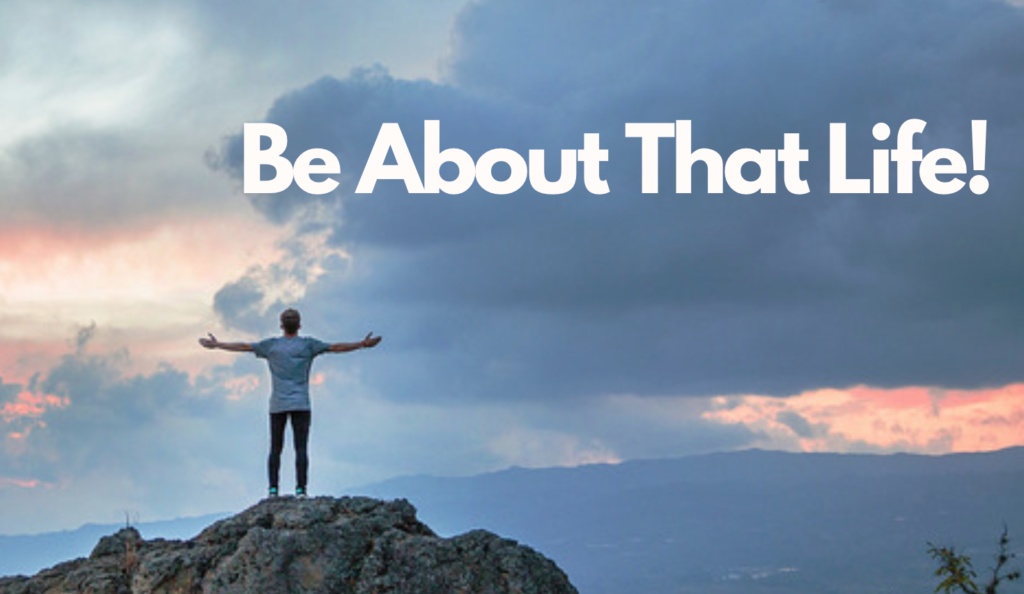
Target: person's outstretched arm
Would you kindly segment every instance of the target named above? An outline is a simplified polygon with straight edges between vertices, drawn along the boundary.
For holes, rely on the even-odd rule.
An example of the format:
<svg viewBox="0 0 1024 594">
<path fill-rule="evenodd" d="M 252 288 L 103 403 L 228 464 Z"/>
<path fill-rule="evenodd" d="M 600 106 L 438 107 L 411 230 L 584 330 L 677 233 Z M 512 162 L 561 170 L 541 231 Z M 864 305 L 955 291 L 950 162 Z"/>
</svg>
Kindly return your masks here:
<svg viewBox="0 0 1024 594">
<path fill-rule="evenodd" d="M 381 337 L 378 336 L 374 337 L 372 331 L 361 342 L 341 343 L 334 343 L 330 345 L 328 352 L 336 353 L 347 352 L 364 348 L 371 348 L 375 346 L 381 341 Z"/>
<path fill-rule="evenodd" d="M 199 343 L 204 347 L 208 349 L 219 349 L 236 352 L 253 352 L 253 347 L 248 343 L 236 342 L 232 343 L 219 341 L 216 337 L 209 333 L 209 338 L 200 338 Z"/>
</svg>

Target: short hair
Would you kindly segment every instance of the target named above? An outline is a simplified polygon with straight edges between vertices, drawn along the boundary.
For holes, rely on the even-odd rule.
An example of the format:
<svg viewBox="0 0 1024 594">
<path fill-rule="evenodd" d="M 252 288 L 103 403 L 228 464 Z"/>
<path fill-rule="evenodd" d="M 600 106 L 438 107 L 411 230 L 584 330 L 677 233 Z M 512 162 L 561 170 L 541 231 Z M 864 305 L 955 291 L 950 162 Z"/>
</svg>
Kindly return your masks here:
<svg viewBox="0 0 1024 594">
<path fill-rule="evenodd" d="M 293 334 L 297 332 L 301 325 L 301 317 L 299 312 L 294 309 L 290 308 L 281 313 L 280 318 L 282 329 L 289 334 Z"/>
</svg>

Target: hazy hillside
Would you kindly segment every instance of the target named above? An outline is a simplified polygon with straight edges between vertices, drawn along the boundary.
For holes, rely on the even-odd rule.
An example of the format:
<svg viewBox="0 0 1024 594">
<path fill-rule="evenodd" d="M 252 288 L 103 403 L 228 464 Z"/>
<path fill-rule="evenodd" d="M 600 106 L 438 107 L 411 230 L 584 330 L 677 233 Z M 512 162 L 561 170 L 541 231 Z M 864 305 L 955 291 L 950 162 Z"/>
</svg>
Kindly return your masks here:
<svg viewBox="0 0 1024 594">
<path fill-rule="evenodd" d="M 702 592 L 759 592 L 844 593 L 931 592 L 935 584 L 925 542 L 963 545 L 978 553 L 977 569 L 985 569 L 1004 520 L 1024 545 L 1024 448 L 992 453 L 942 456 L 801 454 L 755 451 L 567 469 L 512 470 L 470 478 L 405 477 L 365 488 L 367 495 L 408 497 L 418 505 L 422 517 L 438 530 L 454 533 L 482 525 L 532 544 L 561 564 L 582 592 L 590 594 Z"/>
</svg>

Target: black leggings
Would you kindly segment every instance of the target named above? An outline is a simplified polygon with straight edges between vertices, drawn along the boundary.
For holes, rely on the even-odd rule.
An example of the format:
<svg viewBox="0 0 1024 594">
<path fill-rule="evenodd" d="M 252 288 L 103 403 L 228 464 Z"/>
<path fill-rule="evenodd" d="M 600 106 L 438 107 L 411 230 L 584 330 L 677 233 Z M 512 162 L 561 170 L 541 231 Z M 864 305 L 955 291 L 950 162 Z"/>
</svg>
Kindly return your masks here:
<svg viewBox="0 0 1024 594">
<path fill-rule="evenodd" d="M 284 443 L 284 436 L 287 419 L 291 416 L 296 463 L 297 488 L 305 489 L 307 483 L 308 463 L 307 445 L 311 421 L 311 410 L 303 411 L 289 411 L 270 414 L 271 447 L 268 462 L 268 470 L 270 487 L 277 488 L 279 484 L 279 475 L 280 461 Z"/>
</svg>

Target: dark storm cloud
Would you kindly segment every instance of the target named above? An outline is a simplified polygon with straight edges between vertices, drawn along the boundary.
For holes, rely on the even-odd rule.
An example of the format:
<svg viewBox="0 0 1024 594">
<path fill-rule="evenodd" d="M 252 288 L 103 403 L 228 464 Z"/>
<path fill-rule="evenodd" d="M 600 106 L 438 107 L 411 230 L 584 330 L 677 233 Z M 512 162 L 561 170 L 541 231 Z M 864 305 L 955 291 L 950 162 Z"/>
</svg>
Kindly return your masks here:
<svg viewBox="0 0 1024 594">
<path fill-rule="evenodd" d="M 261 306 L 264 295 L 259 283 L 250 277 L 243 277 L 237 281 L 228 284 L 221 288 L 214 296 L 214 310 L 228 325 L 238 328 L 247 328 L 257 323 L 262 316 L 262 310 Z"/>
<path fill-rule="evenodd" d="M 274 221 L 316 220 L 332 227 L 331 243 L 354 254 L 352 269 L 331 269 L 309 287 L 303 305 L 320 323 L 321 333 L 355 331 L 364 319 L 389 338 L 390 358 L 366 359 L 383 393 L 394 398 L 561 397 L 607 393 L 676 394 L 762 393 L 783 395 L 823 386 L 920 384 L 973 387 L 1019 380 L 1024 352 L 1024 279 L 1018 270 L 1024 245 L 1017 227 L 1024 214 L 1018 161 L 1024 129 L 1018 102 L 1024 91 L 1024 13 L 995 1 L 791 2 L 594 3 L 480 2 L 469 4 L 457 22 L 446 84 L 394 79 L 380 69 L 359 70 L 344 80 L 325 78 L 281 97 L 264 118 L 288 130 L 290 159 L 309 147 L 329 148 L 343 164 L 339 193 L 313 198 L 296 190 L 252 199 Z M 564 196 L 542 196 L 526 190 L 498 197 L 474 188 L 462 195 L 408 195 L 400 182 L 379 182 L 372 196 L 352 193 L 381 122 L 398 122 L 420 170 L 424 119 L 441 120 L 441 147 L 460 147 L 476 157 L 491 148 L 548 149 L 548 169 L 557 168 L 555 150 L 582 148 L 583 133 L 598 132 L 611 160 L 601 166 L 612 192 L 601 197 L 577 188 Z M 640 140 L 624 138 L 625 122 L 693 120 L 693 147 L 710 147 L 726 155 L 739 148 L 781 148 L 784 133 L 798 133 L 812 160 L 802 170 L 813 191 L 805 196 L 675 195 L 670 141 L 661 142 L 661 195 L 639 193 Z M 992 189 L 986 194 L 933 195 L 916 182 L 914 195 L 848 196 L 828 194 L 828 123 L 847 122 L 850 177 L 868 177 L 872 149 L 893 147 L 871 139 L 871 126 L 885 121 L 895 130 L 909 117 L 929 122 L 918 148 L 956 147 L 970 161 L 970 120 L 988 119 L 987 174 Z M 234 137 L 221 152 L 222 165 L 240 177 L 242 139 Z M 223 304 L 218 311 L 228 322 L 237 314 Z M 707 184 L 698 166 L 694 188 Z"/>
</svg>

